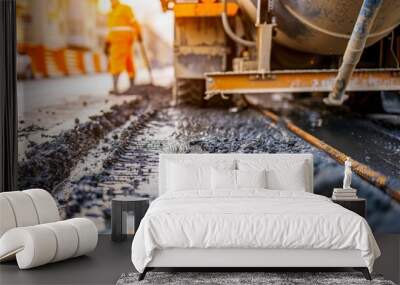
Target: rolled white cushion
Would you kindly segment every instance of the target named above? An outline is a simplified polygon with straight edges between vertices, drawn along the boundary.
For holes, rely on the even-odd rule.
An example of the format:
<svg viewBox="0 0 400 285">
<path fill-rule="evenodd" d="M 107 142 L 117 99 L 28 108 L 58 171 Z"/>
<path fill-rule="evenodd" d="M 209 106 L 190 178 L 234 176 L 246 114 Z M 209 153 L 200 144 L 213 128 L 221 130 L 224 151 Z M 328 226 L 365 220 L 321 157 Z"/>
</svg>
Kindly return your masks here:
<svg viewBox="0 0 400 285">
<path fill-rule="evenodd" d="M 8 200 L 12 209 L 14 214 L 17 227 L 22 227 L 36 225 L 39 223 L 37 212 L 33 202 L 29 195 L 20 191 L 15 191 L 11 192 L 4 192 L 0 194 Z"/>
<path fill-rule="evenodd" d="M 73 228 L 70 223 L 64 222 L 57 222 L 45 224 L 42 226 L 49 228 L 54 233 L 56 237 L 57 247 L 55 255 L 51 262 L 55 262 L 73 257 L 76 253 L 78 249 L 78 244 L 79 240 L 77 231 Z"/>
<path fill-rule="evenodd" d="M 60 220 L 58 209 L 55 201 L 51 194 L 47 191 L 42 189 L 30 189 L 22 191 L 22 192 L 30 196 L 36 209 L 36 212 L 38 216 L 39 224 L 55 222 Z"/>
<path fill-rule="evenodd" d="M 0 194 L 0 237 L 6 232 L 11 229 L 17 227 L 16 222 L 13 210 L 9 201 L 5 197 Z"/>
<path fill-rule="evenodd" d="M 96 248 L 98 240 L 98 231 L 95 225 L 91 220 L 84 218 L 73 218 L 75 219 L 66 220 L 65 222 L 70 224 L 76 229 L 78 236 L 78 247 L 75 253 L 74 257 L 82 255 L 90 252 Z"/>
<path fill-rule="evenodd" d="M 84 218 L 78 218 L 69 220 L 26 227 L 20 227 L 9 230 L 0 238 L 0 261 L 4 261 L 16 257 L 18 265 L 20 269 L 27 269 L 77 256 L 85 254 L 95 249 L 98 240 L 97 229 L 93 222 Z"/>
<path fill-rule="evenodd" d="M 8 260 L 16 255 L 17 262 L 20 269 L 27 269 L 45 264 L 51 262 L 55 255 L 57 246 L 56 237 L 52 230 L 42 225 L 35 225 L 37 226 L 22 227 L 11 229 L 2 236 L 0 240 L 0 260 Z"/>
<path fill-rule="evenodd" d="M 263 170 L 236 170 L 236 175 L 237 189 L 247 189 L 252 188 L 263 189 L 267 188 L 267 172 L 264 168 Z"/>
</svg>

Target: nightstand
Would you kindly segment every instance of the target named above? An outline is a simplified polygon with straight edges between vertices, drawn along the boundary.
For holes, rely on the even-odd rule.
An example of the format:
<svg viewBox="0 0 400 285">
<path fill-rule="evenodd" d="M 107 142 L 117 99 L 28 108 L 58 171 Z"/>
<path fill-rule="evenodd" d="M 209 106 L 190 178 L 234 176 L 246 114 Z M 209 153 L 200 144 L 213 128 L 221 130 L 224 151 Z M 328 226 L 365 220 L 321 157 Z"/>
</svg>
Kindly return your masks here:
<svg viewBox="0 0 400 285">
<path fill-rule="evenodd" d="M 112 214 L 111 212 L 112 235 L 111 236 L 113 241 L 122 241 L 127 238 L 127 234 L 128 229 L 127 224 L 128 223 L 130 214 L 133 214 L 134 224 L 134 231 L 136 232 L 142 219 L 144 216 L 149 206 L 150 202 L 150 198 L 139 197 L 133 196 L 123 196 L 112 199 Z"/>
<path fill-rule="evenodd" d="M 358 214 L 364 218 L 366 218 L 366 199 L 360 198 L 356 198 L 358 199 L 331 199 L 334 203 L 338 204 L 345 208 Z"/>
</svg>

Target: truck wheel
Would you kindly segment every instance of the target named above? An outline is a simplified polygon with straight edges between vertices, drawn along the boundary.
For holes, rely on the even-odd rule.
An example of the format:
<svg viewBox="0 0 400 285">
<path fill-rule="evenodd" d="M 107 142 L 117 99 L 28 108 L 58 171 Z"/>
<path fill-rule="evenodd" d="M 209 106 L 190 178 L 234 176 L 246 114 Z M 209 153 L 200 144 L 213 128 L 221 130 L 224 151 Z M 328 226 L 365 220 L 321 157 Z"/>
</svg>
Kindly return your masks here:
<svg viewBox="0 0 400 285">
<path fill-rule="evenodd" d="M 224 101 L 220 96 L 216 96 L 209 100 L 204 100 L 205 92 L 205 81 L 202 79 L 177 79 L 174 88 L 174 105 L 189 105 L 201 107 L 228 107 L 232 106 L 232 101 L 229 99 Z"/>
<path fill-rule="evenodd" d="M 203 107 L 205 104 L 205 100 L 203 99 L 204 95 L 205 88 L 204 84 L 204 80 L 190 79 L 176 79 L 174 90 L 174 105 L 191 105 Z"/>
</svg>

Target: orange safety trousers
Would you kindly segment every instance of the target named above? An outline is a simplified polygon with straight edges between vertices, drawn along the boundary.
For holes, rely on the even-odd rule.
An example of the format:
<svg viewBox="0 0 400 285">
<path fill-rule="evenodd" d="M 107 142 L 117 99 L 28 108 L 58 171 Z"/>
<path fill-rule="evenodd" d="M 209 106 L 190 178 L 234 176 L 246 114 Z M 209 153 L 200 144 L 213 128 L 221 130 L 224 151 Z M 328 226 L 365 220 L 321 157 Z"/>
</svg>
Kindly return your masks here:
<svg viewBox="0 0 400 285">
<path fill-rule="evenodd" d="M 129 32 L 115 32 L 112 33 L 120 33 L 115 40 L 110 39 L 110 45 L 109 66 L 110 72 L 113 76 L 121 73 L 127 71 L 130 78 L 134 78 L 136 74 L 135 71 L 134 59 L 133 46 L 133 41 L 132 37 Z M 125 37 L 123 33 L 127 34 Z"/>
</svg>

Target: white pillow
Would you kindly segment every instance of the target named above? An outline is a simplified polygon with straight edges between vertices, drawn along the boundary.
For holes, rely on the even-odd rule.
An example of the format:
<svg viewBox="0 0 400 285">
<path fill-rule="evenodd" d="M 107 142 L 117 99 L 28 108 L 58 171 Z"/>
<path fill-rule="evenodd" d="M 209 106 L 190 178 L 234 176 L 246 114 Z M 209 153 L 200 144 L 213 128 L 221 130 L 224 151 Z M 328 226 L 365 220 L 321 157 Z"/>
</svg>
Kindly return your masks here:
<svg viewBox="0 0 400 285">
<path fill-rule="evenodd" d="M 206 190 L 211 188 L 210 181 L 210 167 L 189 165 L 179 164 L 170 162 L 168 163 L 167 176 L 167 191 L 174 191 L 197 190 Z"/>
<path fill-rule="evenodd" d="M 255 170 L 266 169 L 267 173 L 267 188 L 277 190 L 302 191 L 306 191 L 309 186 L 309 179 L 307 178 L 307 174 L 308 170 L 307 165 L 304 160 L 283 160 L 278 158 L 273 160 L 271 159 L 267 160 L 263 159 L 238 159 L 238 170 Z"/>
<path fill-rule="evenodd" d="M 267 186 L 266 170 L 239 170 L 221 169 L 211 168 L 211 189 L 218 192 L 225 191 L 233 191 L 243 189 L 266 188 Z"/>
<path fill-rule="evenodd" d="M 223 190 L 230 191 L 236 190 L 236 170 L 226 169 L 221 169 L 211 168 L 211 189 L 214 191 L 219 191 Z"/>
<path fill-rule="evenodd" d="M 233 158 L 225 159 L 221 158 L 215 159 L 211 159 L 206 155 L 186 155 L 175 159 L 169 159 L 165 163 L 165 171 L 162 175 L 165 179 L 164 186 L 166 190 L 162 192 L 192 190 L 211 191 L 211 167 L 218 169 L 236 169 L 236 162 Z"/>
<path fill-rule="evenodd" d="M 267 172 L 264 168 L 263 170 L 236 170 L 236 177 L 237 189 L 248 188 L 267 188 Z"/>
</svg>

